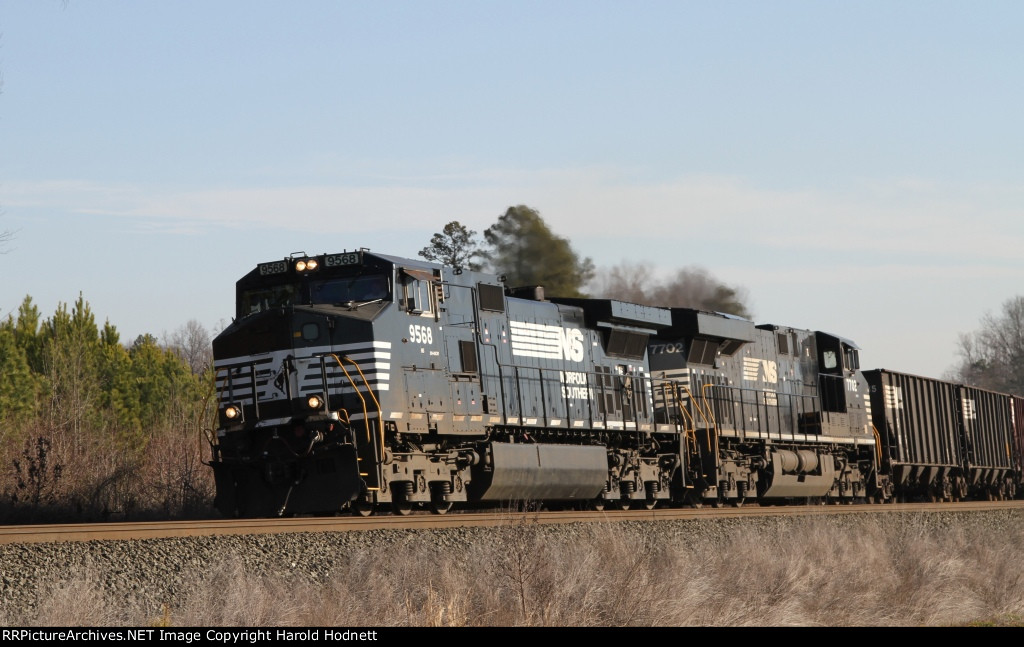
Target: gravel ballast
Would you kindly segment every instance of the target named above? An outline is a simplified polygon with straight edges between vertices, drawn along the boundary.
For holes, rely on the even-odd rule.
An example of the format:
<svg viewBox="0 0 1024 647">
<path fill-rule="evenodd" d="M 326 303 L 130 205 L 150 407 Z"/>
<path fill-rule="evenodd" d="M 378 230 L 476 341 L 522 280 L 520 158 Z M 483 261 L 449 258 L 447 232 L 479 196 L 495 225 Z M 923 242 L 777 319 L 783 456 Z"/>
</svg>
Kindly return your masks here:
<svg viewBox="0 0 1024 647">
<path fill-rule="evenodd" d="M 367 553 L 384 556 L 396 550 L 415 549 L 442 556 L 469 546 L 502 551 L 506 541 L 520 540 L 525 529 L 551 542 L 582 542 L 592 538 L 599 523 L 575 523 L 433 530 L 377 530 L 322 533 L 299 533 L 105 541 L 66 542 L 0 545 L 0 619 L 24 618 L 38 603 L 49 585 L 91 572 L 102 585 L 103 593 L 113 599 L 128 600 L 143 613 L 156 615 L 189 593 L 225 560 L 236 560 L 249 576 L 291 576 L 297 581 L 316 583 L 343 575 L 346 561 L 337 557 Z M 740 529 L 776 536 L 792 534 L 796 538 L 807 521 L 807 517 L 751 517 L 714 520 L 629 522 L 614 523 L 616 528 L 638 544 L 711 548 L 724 545 Z M 842 529 L 882 518 L 886 530 L 915 526 L 915 532 L 947 533 L 971 528 L 1016 538 L 1024 537 L 1024 512 L 1002 510 L 987 512 L 849 514 L 815 515 L 814 519 Z"/>
</svg>

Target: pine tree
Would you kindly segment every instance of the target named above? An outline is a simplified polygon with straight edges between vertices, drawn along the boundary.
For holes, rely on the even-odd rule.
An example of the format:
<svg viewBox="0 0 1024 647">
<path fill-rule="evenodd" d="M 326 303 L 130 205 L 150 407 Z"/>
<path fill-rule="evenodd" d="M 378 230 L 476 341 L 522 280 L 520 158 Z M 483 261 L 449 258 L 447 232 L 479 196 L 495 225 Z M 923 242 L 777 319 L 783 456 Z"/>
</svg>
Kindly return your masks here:
<svg viewBox="0 0 1024 647">
<path fill-rule="evenodd" d="M 511 207 L 483 234 L 491 248 L 486 256 L 493 272 L 506 274 L 506 284 L 513 287 L 524 286 L 543 286 L 548 296 L 575 297 L 585 296 L 581 290 L 594 274 L 593 262 L 588 258 L 580 258 L 572 248 L 568 240 L 553 233 L 536 210 L 523 205 Z"/>
<path fill-rule="evenodd" d="M 430 242 L 429 246 L 422 249 L 419 254 L 422 258 L 451 267 L 477 270 L 481 267 L 480 263 L 473 260 L 483 254 L 475 238 L 476 232 L 468 229 L 457 221 L 452 221 L 445 225 L 441 233 L 435 233 Z"/>
</svg>

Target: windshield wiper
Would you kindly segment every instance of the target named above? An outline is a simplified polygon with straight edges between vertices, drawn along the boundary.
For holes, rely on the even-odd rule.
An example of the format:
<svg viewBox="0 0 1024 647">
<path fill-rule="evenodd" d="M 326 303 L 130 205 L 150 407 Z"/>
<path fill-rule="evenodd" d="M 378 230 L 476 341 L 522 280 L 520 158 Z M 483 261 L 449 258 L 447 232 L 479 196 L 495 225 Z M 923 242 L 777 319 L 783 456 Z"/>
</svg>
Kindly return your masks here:
<svg viewBox="0 0 1024 647">
<path fill-rule="evenodd" d="M 384 298 L 379 298 L 371 300 L 361 302 L 351 301 L 344 302 L 345 307 L 351 310 L 355 310 L 369 304 L 378 303 L 384 301 Z"/>
</svg>

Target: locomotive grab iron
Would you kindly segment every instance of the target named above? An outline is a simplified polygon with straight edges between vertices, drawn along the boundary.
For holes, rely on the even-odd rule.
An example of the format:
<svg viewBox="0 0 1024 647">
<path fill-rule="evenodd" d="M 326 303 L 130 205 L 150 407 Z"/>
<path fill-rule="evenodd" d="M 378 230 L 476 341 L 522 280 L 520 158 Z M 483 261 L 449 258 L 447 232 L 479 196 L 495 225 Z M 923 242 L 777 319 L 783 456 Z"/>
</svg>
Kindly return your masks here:
<svg viewBox="0 0 1024 647">
<path fill-rule="evenodd" d="M 613 300 L 545 297 L 542 287 L 508 288 L 499 276 L 359 250 L 312 256 L 301 254 L 261 264 L 236 283 L 236 318 L 213 342 L 218 398 L 218 429 L 211 445 L 217 507 L 223 515 L 248 517 L 351 512 L 364 515 L 385 507 L 403 515 L 421 506 L 442 514 L 455 505 L 530 501 L 549 505 L 636 506 L 806 502 L 882 502 L 905 499 L 1013 498 L 1021 483 L 1021 398 L 886 370 L 861 371 L 856 343 L 829 333 L 754 322 L 715 312 L 646 306 Z"/>
</svg>

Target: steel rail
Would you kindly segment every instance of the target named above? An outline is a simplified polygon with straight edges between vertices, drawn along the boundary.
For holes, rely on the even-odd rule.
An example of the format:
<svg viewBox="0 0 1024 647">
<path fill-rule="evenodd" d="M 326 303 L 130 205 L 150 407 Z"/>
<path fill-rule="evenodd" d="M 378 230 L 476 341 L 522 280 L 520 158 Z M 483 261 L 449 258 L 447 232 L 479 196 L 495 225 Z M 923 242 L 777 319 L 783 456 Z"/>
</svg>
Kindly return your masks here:
<svg viewBox="0 0 1024 647">
<path fill-rule="evenodd" d="M 464 527 L 512 526 L 530 524 L 617 522 L 636 521 L 693 521 L 765 516 L 823 516 L 839 514 L 857 514 L 977 512 L 1007 510 L 1024 516 L 1024 500 L 998 502 L 906 503 L 863 505 L 799 505 L 761 506 L 750 504 L 740 507 L 669 508 L 649 510 L 563 511 L 519 511 L 453 512 L 443 515 L 432 514 L 426 511 L 406 516 L 383 514 L 369 516 L 299 517 L 256 519 L 213 519 L 209 520 L 18 525 L 0 526 L 0 544 L 25 544 L 51 542 L 128 540 L 221 535 L 225 536 L 313 532 L 347 532 L 386 529 L 403 530 L 419 530 Z"/>
</svg>

